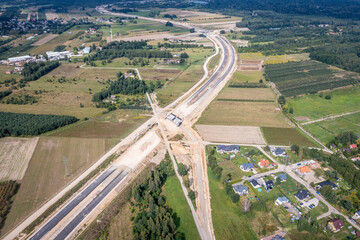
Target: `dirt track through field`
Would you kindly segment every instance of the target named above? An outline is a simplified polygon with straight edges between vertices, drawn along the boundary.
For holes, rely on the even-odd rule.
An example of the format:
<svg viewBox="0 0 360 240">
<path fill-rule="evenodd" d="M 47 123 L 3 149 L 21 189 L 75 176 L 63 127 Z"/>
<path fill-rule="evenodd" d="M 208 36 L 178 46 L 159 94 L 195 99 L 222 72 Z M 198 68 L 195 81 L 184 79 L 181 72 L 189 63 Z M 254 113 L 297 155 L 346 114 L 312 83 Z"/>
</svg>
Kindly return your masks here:
<svg viewBox="0 0 360 240">
<path fill-rule="evenodd" d="M 220 142 L 234 143 L 249 144 L 266 144 L 259 127 L 243 126 L 233 126 L 211 125 L 196 125 L 196 128 L 205 141 Z"/>
<path fill-rule="evenodd" d="M 38 46 L 39 46 L 48 42 L 58 36 L 58 34 L 49 34 L 33 44 L 31 45 Z"/>
</svg>

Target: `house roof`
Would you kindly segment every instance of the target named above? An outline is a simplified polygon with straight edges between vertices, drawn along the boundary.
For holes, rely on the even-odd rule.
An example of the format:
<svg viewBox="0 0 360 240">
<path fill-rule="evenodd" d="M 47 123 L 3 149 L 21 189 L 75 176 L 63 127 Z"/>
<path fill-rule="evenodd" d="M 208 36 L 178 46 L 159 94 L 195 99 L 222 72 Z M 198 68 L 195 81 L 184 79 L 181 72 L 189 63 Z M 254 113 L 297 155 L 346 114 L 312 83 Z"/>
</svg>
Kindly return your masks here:
<svg viewBox="0 0 360 240">
<path fill-rule="evenodd" d="M 228 152 L 236 150 L 239 151 L 240 149 L 238 145 L 217 145 L 216 149 L 218 150 L 216 151 L 226 151 Z"/>
<path fill-rule="evenodd" d="M 280 181 L 284 181 L 288 179 L 287 178 L 286 174 L 279 174 L 278 177 L 282 180 Z"/>
<path fill-rule="evenodd" d="M 271 240 L 285 240 L 285 238 L 281 237 L 283 236 L 278 235 L 274 236 Z"/>
<path fill-rule="evenodd" d="M 356 144 L 352 144 L 351 143 L 350 148 L 355 149 L 353 148 L 357 148 L 357 145 Z"/>
<path fill-rule="evenodd" d="M 274 186 L 274 184 L 272 180 L 270 180 L 266 182 L 265 183 L 267 187 L 270 186 Z"/>
<path fill-rule="evenodd" d="M 266 166 L 270 164 L 269 160 L 265 159 L 261 159 L 260 162 L 260 166 Z"/>
<path fill-rule="evenodd" d="M 284 196 L 285 197 L 278 197 L 277 200 L 281 202 L 287 202 L 290 200 L 288 198 Z"/>
<path fill-rule="evenodd" d="M 328 222 L 328 223 L 332 222 L 336 230 L 340 229 L 345 225 L 343 220 L 341 219 L 333 219 Z"/>
<path fill-rule="evenodd" d="M 337 188 L 337 185 L 329 180 L 328 180 L 321 182 L 317 185 L 321 187 L 326 186 L 331 186 L 333 188 Z"/>
<path fill-rule="evenodd" d="M 354 213 L 360 215 L 360 210 L 358 211 L 357 211 Z"/>
<path fill-rule="evenodd" d="M 249 182 L 254 186 L 255 186 L 259 185 L 258 181 L 254 179 Z"/>
<path fill-rule="evenodd" d="M 309 191 L 307 190 L 299 190 L 295 195 L 297 198 L 301 200 L 305 199 L 310 196 Z"/>
<path fill-rule="evenodd" d="M 276 148 L 274 152 L 275 154 L 279 155 L 285 153 L 285 150 L 281 148 Z"/>
<path fill-rule="evenodd" d="M 235 192 L 241 192 L 245 191 L 248 192 L 249 188 L 246 186 L 239 184 L 237 185 L 233 185 L 233 188 Z"/>
<path fill-rule="evenodd" d="M 310 173 L 311 171 L 309 167 L 310 166 L 304 166 L 299 168 L 298 168 L 301 173 Z"/>
<path fill-rule="evenodd" d="M 243 169 L 245 170 L 249 169 L 256 168 L 256 165 L 253 163 L 243 163 L 242 166 Z"/>
</svg>

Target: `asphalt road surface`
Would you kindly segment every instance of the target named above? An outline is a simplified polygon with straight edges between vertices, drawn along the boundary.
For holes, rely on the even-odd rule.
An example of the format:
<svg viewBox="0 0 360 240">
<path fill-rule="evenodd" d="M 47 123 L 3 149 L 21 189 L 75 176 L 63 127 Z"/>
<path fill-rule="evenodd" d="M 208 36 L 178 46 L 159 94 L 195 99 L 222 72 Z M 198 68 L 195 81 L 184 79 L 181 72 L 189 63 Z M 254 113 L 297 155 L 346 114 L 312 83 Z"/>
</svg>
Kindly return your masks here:
<svg viewBox="0 0 360 240">
<path fill-rule="evenodd" d="M 73 219 L 56 237 L 55 240 L 63 240 L 67 238 L 71 233 L 86 217 L 92 210 L 94 210 L 97 205 L 121 182 L 122 178 L 123 179 L 127 176 L 128 172 L 123 171 L 117 175 L 95 198 Z"/>
<path fill-rule="evenodd" d="M 97 187 L 108 177 L 116 170 L 114 169 L 106 171 L 96 179 L 86 188 L 76 197 L 69 203 L 59 212 L 46 224 L 40 229 L 31 237 L 30 236 L 30 240 L 37 240 L 41 239 L 58 224 L 59 220 L 60 221 L 70 212 L 78 205 Z"/>
</svg>

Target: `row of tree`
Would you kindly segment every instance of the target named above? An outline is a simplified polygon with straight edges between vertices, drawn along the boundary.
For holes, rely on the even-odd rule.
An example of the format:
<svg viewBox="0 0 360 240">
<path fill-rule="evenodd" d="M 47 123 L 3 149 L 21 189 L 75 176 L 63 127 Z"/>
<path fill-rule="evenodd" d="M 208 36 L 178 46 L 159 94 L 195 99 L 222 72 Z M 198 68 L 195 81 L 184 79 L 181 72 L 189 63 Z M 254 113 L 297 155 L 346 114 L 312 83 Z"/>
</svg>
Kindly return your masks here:
<svg viewBox="0 0 360 240">
<path fill-rule="evenodd" d="M 78 119 L 72 116 L 60 115 L 48 115 L 26 114 L 20 113 L 0 112 L 0 137 L 12 136 L 31 135 L 38 135 L 58 128 L 78 121 Z"/>
<path fill-rule="evenodd" d="M 6 219 L 6 217 L 10 210 L 12 202 L 12 198 L 16 193 L 18 189 L 19 185 L 16 181 L 3 181 L 5 182 L 0 182 L 0 229 L 2 228 Z"/>
<path fill-rule="evenodd" d="M 48 62 L 32 62 L 24 64 L 24 68 L 22 71 L 23 79 L 20 80 L 20 83 L 25 83 L 36 80 L 50 72 L 59 66 L 61 64 L 57 61 L 50 61 L 52 62 L 46 61 Z"/>
<path fill-rule="evenodd" d="M 174 218 L 173 211 L 170 207 L 166 205 L 166 197 L 161 193 L 167 177 L 175 175 L 168 155 L 167 154 L 166 160 L 162 161 L 158 167 L 153 171 L 150 174 L 141 184 L 134 187 L 131 194 L 135 203 L 136 211 L 135 217 L 133 217 L 133 238 L 142 240 L 153 239 L 184 239 L 184 235 L 177 230 L 177 226 Z"/>
</svg>

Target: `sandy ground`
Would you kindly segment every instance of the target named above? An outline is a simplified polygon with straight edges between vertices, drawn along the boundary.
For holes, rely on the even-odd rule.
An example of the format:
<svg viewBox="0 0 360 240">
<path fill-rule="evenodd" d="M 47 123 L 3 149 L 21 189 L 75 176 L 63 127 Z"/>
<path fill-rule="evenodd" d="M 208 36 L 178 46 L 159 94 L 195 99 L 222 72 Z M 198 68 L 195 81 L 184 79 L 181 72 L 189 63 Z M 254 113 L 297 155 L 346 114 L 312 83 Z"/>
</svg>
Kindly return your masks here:
<svg viewBox="0 0 360 240">
<path fill-rule="evenodd" d="M 259 127 L 241 126 L 232 126 L 210 125 L 196 125 L 196 128 L 205 141 L 222 142 L 229 142 L 245 144 L 266 144 Z"/>
<path fill-rule="evenodd" d="M 232 40 L 230 41 L 234 43 L 239 47 L 247 47 L 248 46 L 248 42 L 250 41 L 244 40 L 238 40 L 234 39 L 236 40 Z"/>
<path fill-rule="evenodd" d="M 42 45 L 48 42 L 58 36 L 57 34 L 50 34 L 46 36 L 33 44 L 31 45 L 38 46 Z"/>
<path fill-rule="evenodd" d="M 0 181 L 5 180 L 22 180 L 23 177 L 27 168 L 36 146 L 39 138 L 14 138 L 11 137 L 7 138 L 0 139 Z"/>
</svg>

